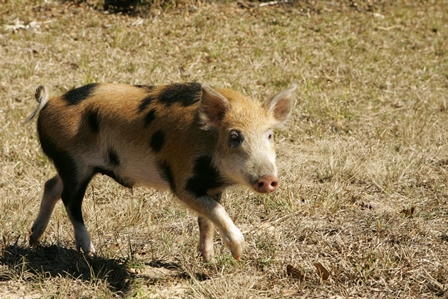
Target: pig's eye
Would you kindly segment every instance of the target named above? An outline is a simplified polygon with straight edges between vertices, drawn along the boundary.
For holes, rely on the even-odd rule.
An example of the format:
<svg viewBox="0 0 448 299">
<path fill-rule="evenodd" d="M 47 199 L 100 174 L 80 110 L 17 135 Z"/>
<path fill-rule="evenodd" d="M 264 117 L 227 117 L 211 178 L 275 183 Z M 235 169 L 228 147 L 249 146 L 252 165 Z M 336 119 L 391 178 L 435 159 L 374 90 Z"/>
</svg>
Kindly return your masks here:
<svg viewBox="0 0 448 299">
<path fill-rule="evenodd" d="M 266 136 L 269 141 L 273 141 L 274 137 L 274 134 L 272 130 L 268 130 L 266 133 Z"/>
<path fill-rule="evenodd" d="M 240 146 L 244 140 L 244 137 L 242 133 L 238 130 L 231 130 L 229 134 L 229 147 L 232 148 L 236 148 Z"/>
</svg>

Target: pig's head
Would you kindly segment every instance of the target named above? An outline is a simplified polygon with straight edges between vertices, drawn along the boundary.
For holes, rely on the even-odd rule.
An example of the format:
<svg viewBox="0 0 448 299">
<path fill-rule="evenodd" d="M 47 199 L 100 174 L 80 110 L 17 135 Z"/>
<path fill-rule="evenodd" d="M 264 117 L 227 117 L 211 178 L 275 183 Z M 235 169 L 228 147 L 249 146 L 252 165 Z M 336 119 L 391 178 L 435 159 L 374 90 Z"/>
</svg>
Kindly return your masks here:
<svg viewBox="0 0 448 299">
<path fill-rule="evenodd" d="M 261 193 L 269 193 L 275 191 L 279 185 L 275 160 L 274 128 L 284 123 L 291 113 L 294 101 L 292 95 L 297 86 L 293 86 L 273 96 L 264 103 L 258 102 L 247 98 L 235 91 L 224 89 L 215 89 L 203 85 L 203 94 L 199 114 L 205 129 L 214 129 L 220 131 L 213 159 L 220 172 L 230 181 L 248 186 Z"/>
</svg>

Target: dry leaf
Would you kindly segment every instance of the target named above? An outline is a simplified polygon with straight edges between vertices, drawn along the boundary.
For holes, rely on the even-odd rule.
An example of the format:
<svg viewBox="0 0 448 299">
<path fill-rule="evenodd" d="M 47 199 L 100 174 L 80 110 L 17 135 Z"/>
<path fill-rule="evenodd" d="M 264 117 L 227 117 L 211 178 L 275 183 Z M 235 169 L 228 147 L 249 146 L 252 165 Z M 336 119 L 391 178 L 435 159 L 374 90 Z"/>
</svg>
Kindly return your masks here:
<svg viewBox="0 0 448 299">
<path fill-rule="evenodd" d="M 287 275 L 291 276 L 298 279 L 298 280 L 302 281 L 304 278 L 304 277 L 303 273 L 299 270 L 295 268 L 291 265 L 287 265 L 286 269 L 287 273 Z"/>
<path fill-rule="evenodd" d="M 328 280 L 330 273 L 321 263 L 317 262 L 312 264 L 316 267 L 316 268 L 319 275 L 322 279 L 323 280 Z"/>
<path fill-rule="evenodd" d="M 403 209 L 400 213 L 406 214 L 404 215 L 407 217 L 411 217 L 414 213 L 416 208 L 415 207 L 414 205 L 413 207 L 412 207 L 409 209 Z"/>
</svg>

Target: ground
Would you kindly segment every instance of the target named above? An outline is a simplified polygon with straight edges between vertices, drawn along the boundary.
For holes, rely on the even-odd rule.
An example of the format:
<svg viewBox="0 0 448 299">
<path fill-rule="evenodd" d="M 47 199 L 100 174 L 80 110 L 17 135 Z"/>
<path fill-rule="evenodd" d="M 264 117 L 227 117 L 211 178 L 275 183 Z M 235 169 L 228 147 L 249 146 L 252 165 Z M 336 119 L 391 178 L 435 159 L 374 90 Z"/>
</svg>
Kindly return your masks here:
<svg viewBox="0 0 448 299">
<path fill-rule="evenodd" d="M 179 6 L 164 10 L 154 8 L 142 14 L 109 13 L 88 2 L 0 0 L 0 298 L 448 298 L 448 3 L 444 1 L 322 1 L 297 1 L 290 5 L 282 4 L 259 6 L 254 2 L 211 3 L 206 1 L 179 1 Z M 29 231 L 38 210 L 44 182 L 54 174 L 54 169 L 39 147 L 34 123 L 25 126 L 23 121 L 36 105 L 33 92 L 38 85 L 45 84 L 53 95 L 90 82 L 115 82 L 137 84 L 158 84 L 195 81 L 237 90 L 260 101 L 293 84 L 298 84 L 294 113 L 285 128 L 276 132 L 280 187 L 273 195 L 260 195 L 242 187 L 234 187 L 225 194 L 223 204 L 246 238 L 247 248 L 241 261 L 234 261 L 218 235 L 215 239 L 216 263 L 204 264 L 197 253 L 198 230 L 195 215 L 182 208 L 170 194 L 148 189 L 125 189 L 106 177 L 97 176 L 89 187 L 84 204 L 86 223 L 98 253 L 91 259 L 76 250 L 72 229 L 62 204 L 58 203 L 40 245 L 34 248 L 28 246 Z"/>
</svg>

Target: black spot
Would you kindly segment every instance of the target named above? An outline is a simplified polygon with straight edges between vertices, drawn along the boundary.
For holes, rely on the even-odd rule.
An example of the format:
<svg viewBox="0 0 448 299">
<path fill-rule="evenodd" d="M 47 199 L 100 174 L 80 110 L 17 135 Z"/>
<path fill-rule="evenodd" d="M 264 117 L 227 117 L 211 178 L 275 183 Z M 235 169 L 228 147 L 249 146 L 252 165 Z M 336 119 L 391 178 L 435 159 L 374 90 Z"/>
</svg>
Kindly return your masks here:
<svg viewBox="0 0 448 299">
<path fill-rule="evenodd" d="M 165 135 L 164 134 L 161 130 L 157 131 L 156 131 L 152 137 L 150 142 L 150 146 L 156 153 L 160 151 L 162 149 L 164 142 Z"/>
<path fill-rule="evenodd" d="M 133 182 L 129 179 L 121 177 L 118 175 L 113 171 L 101 168 L 95 168 L 95 173 L 98 173 L 109 176 L 110 177 L 116 181 L 118 183 L 123 186 L 128 188 L 132 188 L 134 184 L 134 182 Z"/>
<path fill-rule="evenodd" d="M 175 182 L 172 170 L 169 164 L 165 161 L 166 162 L 160 163 L 159 168 L 159 173 L 162 178 L 169 183 L 170 187 L 173 192 L 175 192 Z"/>
<path fill-rule="evenodd" d="M 151 92 L 154 88 L 154 86 L 148 85 L 133 85 L 138 88 L 144 89 L 149 92 Z"/>
<path fill-rule="evenodd" d="M 148 96 L 142 100 L 138 108 L 138 112 L 143 112 L 150 104 L 155 98 L 151 95 Z"/>
<path fill-rule="evenodd" d="M 197 83 L 187 83 L 185 84 L 175 84 L 169 85 L 164 88 L 160 94 L 159 100 L 166 105 L 169 106 L 176 103 L 180 103 L 183 107 L 189 106 L 199 101 L 202 94 L 202 88 L 201 84 Z"/>
<path fill-rule="evenodd" d="M 99 131 L 99 126 L 100 122 L 99 121 L 98 112 L 96 111 L 89 111 L 87 115 L 88 123 L 90 128 L 93 133 L 98 133 Z"/>
<path fill-rule="evenodd" d="M 155 118 L 155 112 L 157 112 L 153 109 L 152 109 L 146 114 L 145 119 L 145 126 L 148 126 L 152 123 Z"/>
<path fill-rule="evenodd" d="M 120 163 L 118 155 L 115 151 L 114 149 L 110 148 L 108 150 L 108 162 L 113 166 L 118 166 Z"/>
<path fill-rule="evenodd" d="M 78 104 L 87 98 L 91 96 L 99 84 L 97 83 L 93 83 L 77 88 L 73 89 L 67 92 L 63 95 L 63 99 L 68 102 L 69 105 L 74 105 Z"/>
<path fill-rule="evenodd" d="M 195 162 L 193 170 L 193 177 L 187 180 L 186 189 L 192 193 L 197 197 L 203 196 L 207 195 L 207 191 L 211 189 L 219 188 L 228 185 L 219 173 L 219 171 L 213 166 L 212 162 L 212 158 L 208 156 L 200 156 Z"/>
</svg>

